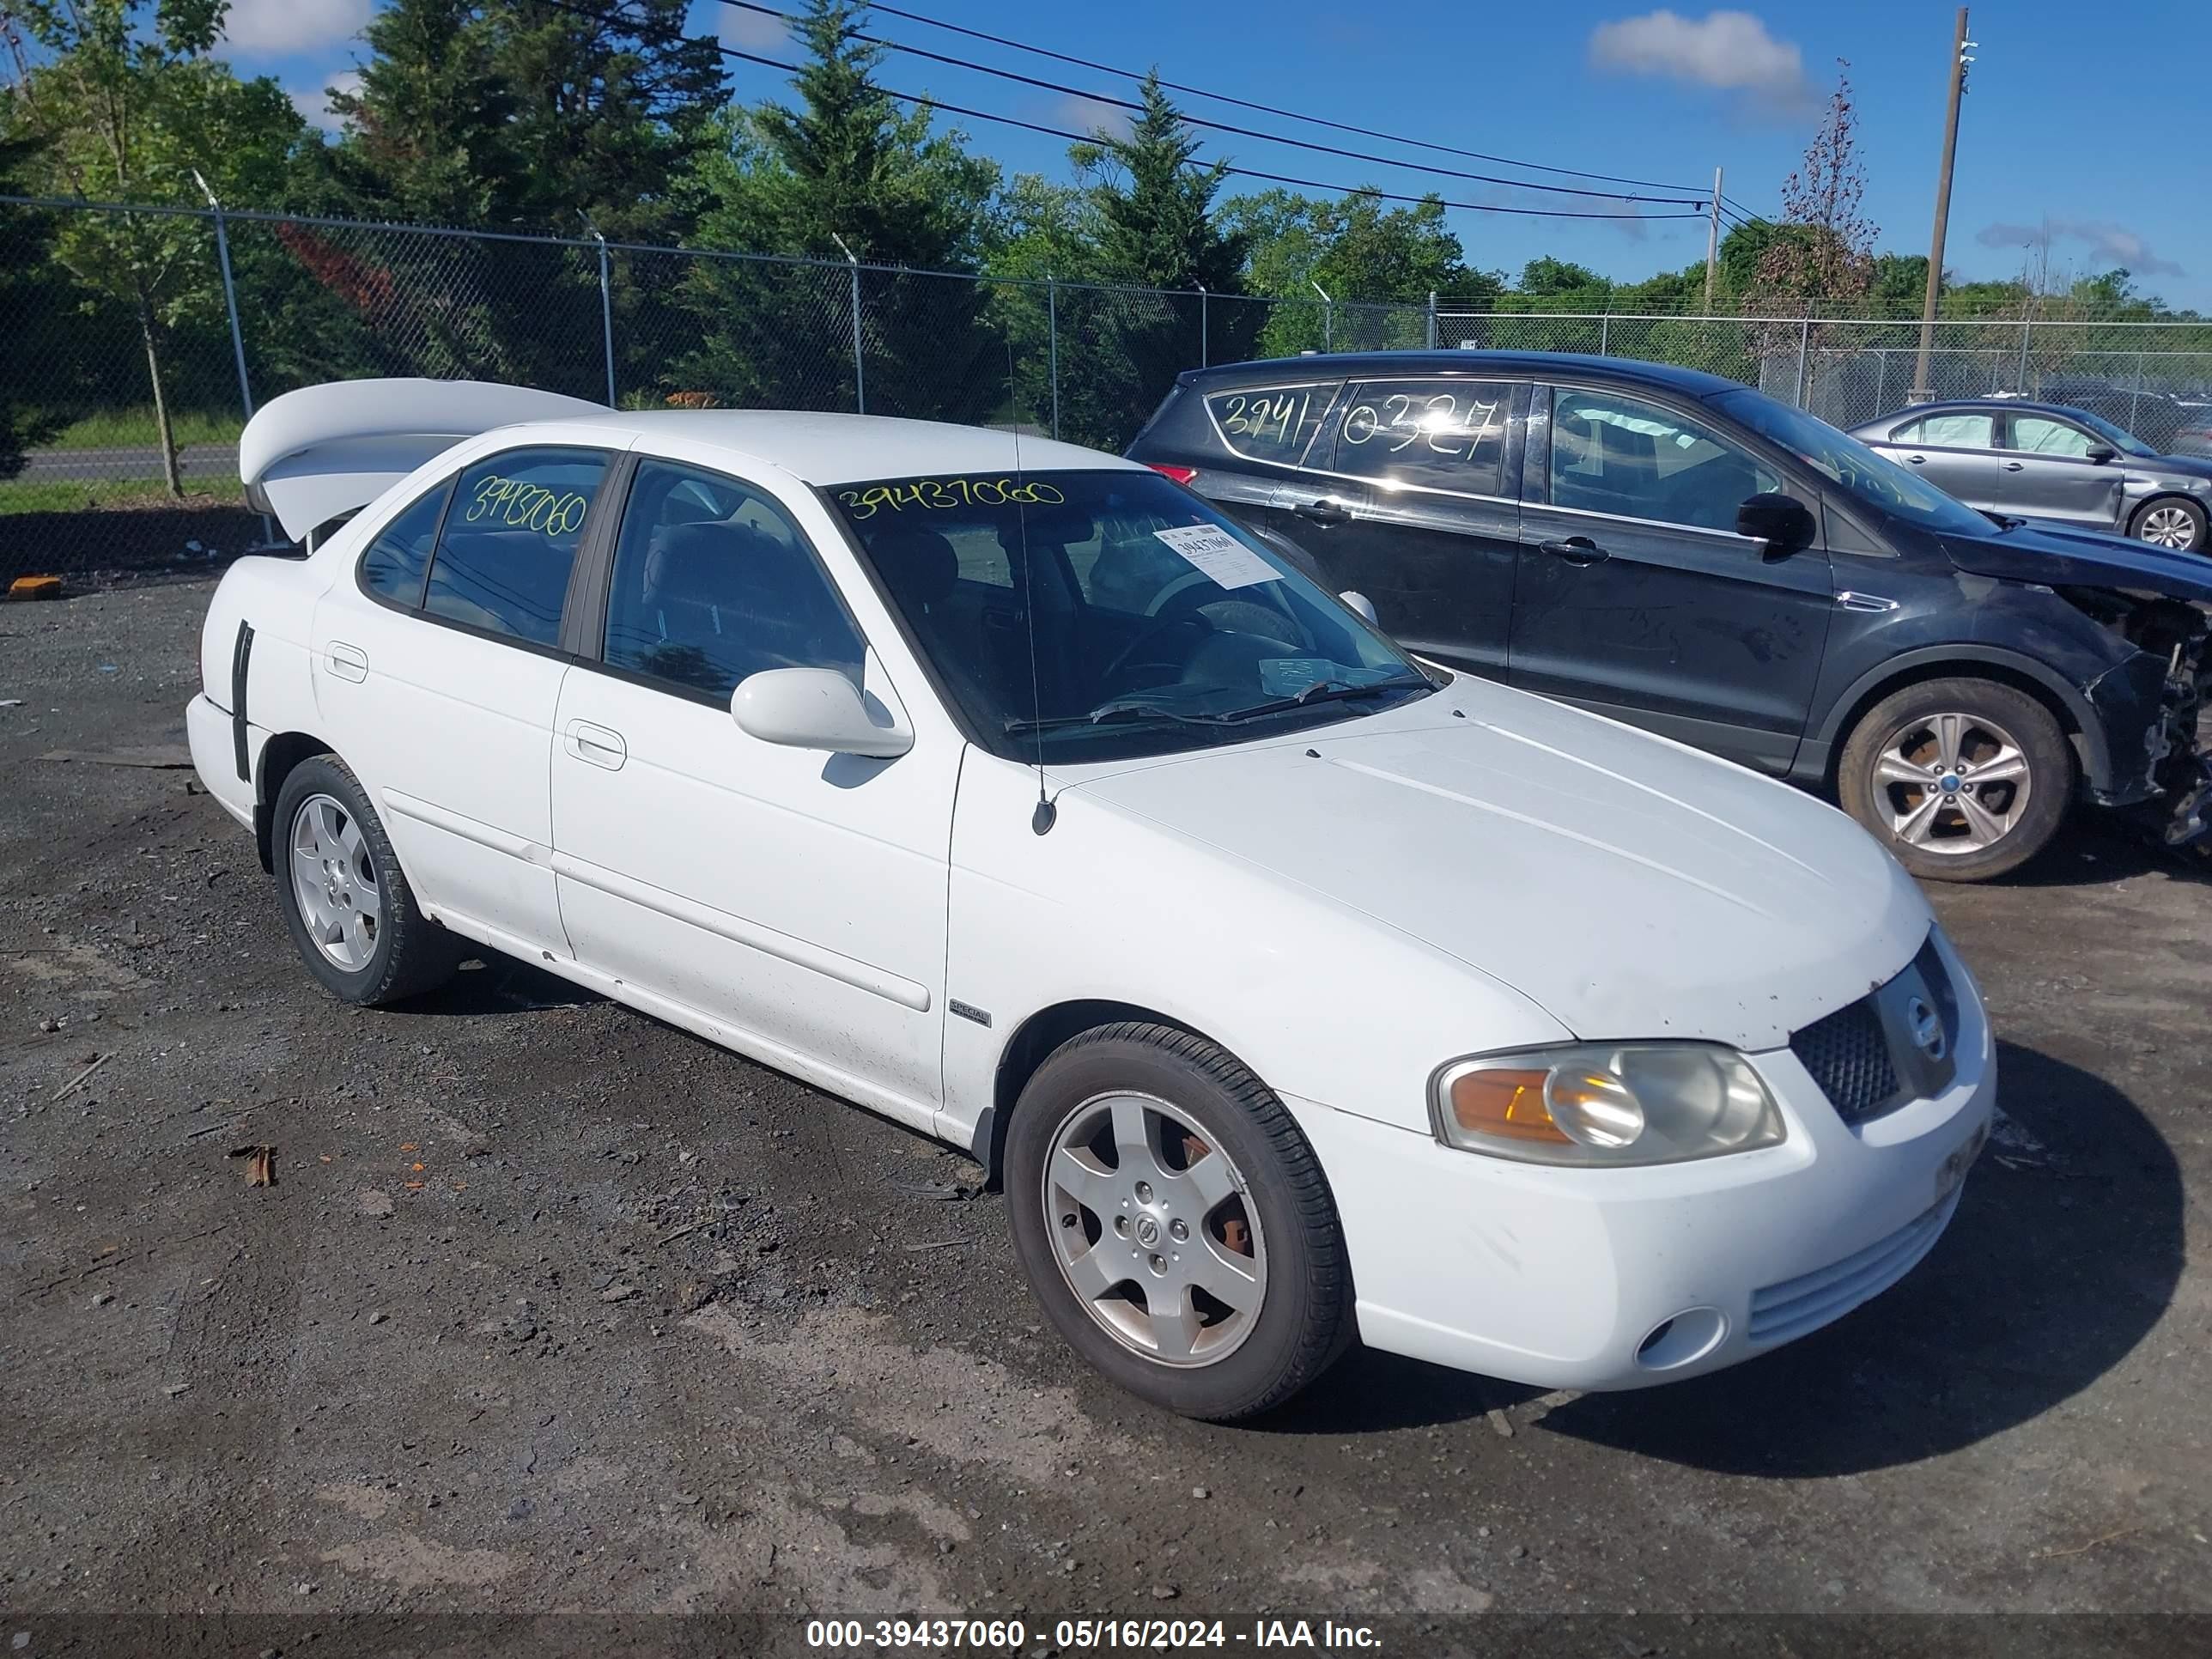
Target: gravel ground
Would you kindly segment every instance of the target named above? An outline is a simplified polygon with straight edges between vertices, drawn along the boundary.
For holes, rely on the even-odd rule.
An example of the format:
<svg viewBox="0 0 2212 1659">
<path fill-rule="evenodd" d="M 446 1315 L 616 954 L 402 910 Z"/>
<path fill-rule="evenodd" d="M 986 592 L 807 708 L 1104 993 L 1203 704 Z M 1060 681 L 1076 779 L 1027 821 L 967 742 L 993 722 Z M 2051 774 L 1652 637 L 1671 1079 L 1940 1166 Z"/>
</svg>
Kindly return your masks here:
<svg viewBox="0 0 2212 1659">
<path fill-rule="evenodd" d="M 38 757 L 180 742 L 206 582 L 147 586 L 1 611 L 0 726 L 0 1243 L 8 1313 L 0 1332 L 0 1604 L 19 1652 L 186 1646 L 181 1632 L 225 1632 L 209 1650 L 481 1651 L 516 1632 L 741 1652 L 800 1646 L 809 1617 L 1019 1617 L 1037 1651 L 1060 1616 L 1231 1618 L 1230 1647 L 1259 1613 L 1370 1625 L 1396 1652 L 1448 1651 L 1511 1631 L 1570 1631 L 1586 1652 L 1808 1651 L 1824 1630 L 1874 1647 L 1876 1627 L 1815 1620 L 1790 1636 L 1732 1614 L 2212 1614 L 2208 1097 L 2203 1012 L 2212 981 L 2212 887 L 2104 832 L 2080 830 L 2024 880 L 1931 896 L 1987 990 L 2002 1042 L 2007 1122 L 1941 1247 L 1909 1280 L 1852 1317 L 1774 1356 L 1715 1376 L 1626 1396 L 1548 1395 L 1359 1352 L 1287 1412 L 1243 1430 L 1192 1425 L 1133 1403 L 1085 1370 L 1042 1324 L 1009 1254 L 1001 1203 L 961 1156 L 523 965 L 491 962 L 404 1012 L 354 1012 L 323 994 L 297 963 L 247 839 L 179 771 Z M 2154 1616 L 2141 1621 L 1891 1620 L 1877 1628 L 1897 1644 L 2005 1629 L 2007 1651 L 2063 1627 L 2065 1650 L 2173 1640 Z M 249 1186 L 246 1145 L 274 1146 L 276 1185 Z"/>
</svg>

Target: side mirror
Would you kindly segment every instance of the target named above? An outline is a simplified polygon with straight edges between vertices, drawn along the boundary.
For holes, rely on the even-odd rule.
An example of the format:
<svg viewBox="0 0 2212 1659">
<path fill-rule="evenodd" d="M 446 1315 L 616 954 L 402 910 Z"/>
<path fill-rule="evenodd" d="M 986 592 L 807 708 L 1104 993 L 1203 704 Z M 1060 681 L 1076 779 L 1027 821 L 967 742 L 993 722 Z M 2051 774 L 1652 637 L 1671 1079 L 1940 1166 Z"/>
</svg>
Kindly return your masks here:
<svg viewBox="0 0 2212 1659">
<path fill-rule="evenodd" d="M 762 741 L 785 746 L 885 759 L 902 755 L 912 746 L 912 733 L 875 724 L 869 717 L 859 691 L 843 673 L 826 668 L 798 667 L 757 672 L 740 683 L 732 695 L 730 712 L 740 730 Z"/>
<path fill-rule="evenodd" d="M 1337 596 L 1341 603 L 1358 615 L 1371 625 L 1379 626 L 1379 621 L 1373 603 L 1364 595 L 1356 591 L 1345 590 Z"/>
<path fill-rule="evenodd" d="M 2100 445 L 2093 447 L 2086 452 L 2086 458 L 2094 464 L 2101 465 L 2110 463 L 2118 458 L 2118 452 L 2112 447 Z"/>
<path fill-rule="evenodd" d="M 1765 556 L 1776 558 L 1788 556 L 1809 547 L 1817 538 L 1817 525 L 1812 513 L 1803 503 L 1785 494 L 1768 491 L 1748 497 L 1739 507 L 1735 532 L 1740 535 L 1765 543 Z"/>
</svg>

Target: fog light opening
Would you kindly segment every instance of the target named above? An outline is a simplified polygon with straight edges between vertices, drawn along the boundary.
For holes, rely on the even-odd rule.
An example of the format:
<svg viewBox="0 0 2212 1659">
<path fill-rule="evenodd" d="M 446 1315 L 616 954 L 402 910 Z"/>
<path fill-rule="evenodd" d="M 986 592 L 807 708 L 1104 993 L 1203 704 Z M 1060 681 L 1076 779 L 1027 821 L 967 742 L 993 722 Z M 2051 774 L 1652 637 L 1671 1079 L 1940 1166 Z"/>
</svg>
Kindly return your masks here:
<svg viewBox="0 0 2212 1659">
<path fill-rule="evenodd" d="M 1708 1354 L 1724 1337 L 1728 1323 L 1719 1310 L 1698 1307 L 1683 1311 L 1657 1324 L 1639 1344 L 1636 1358 L 1640 1367 L 1651 1370 L 1667 1370 L 1692 1363 Z"/>
</svg>

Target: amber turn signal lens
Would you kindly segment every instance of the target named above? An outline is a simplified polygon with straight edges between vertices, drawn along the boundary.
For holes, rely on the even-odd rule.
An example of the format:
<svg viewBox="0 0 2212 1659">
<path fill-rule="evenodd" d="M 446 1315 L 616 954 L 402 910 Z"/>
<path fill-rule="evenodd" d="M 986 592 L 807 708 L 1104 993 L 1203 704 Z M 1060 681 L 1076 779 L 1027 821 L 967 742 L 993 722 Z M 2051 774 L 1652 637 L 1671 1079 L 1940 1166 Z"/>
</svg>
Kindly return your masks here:
<svg viewBox="0 0 2212 1659">
<path fill-rule="evenodd" d="M 1465 1131 L 1499 1138 L 1565 1145 L 1571 1139 L 1555 1125 L 1544 1101 L 1548 1070 L 1482 1069 L 1468 1071 L 1449 1083 L 1449 1103 L 1455 1121 Z"/>
</svg>

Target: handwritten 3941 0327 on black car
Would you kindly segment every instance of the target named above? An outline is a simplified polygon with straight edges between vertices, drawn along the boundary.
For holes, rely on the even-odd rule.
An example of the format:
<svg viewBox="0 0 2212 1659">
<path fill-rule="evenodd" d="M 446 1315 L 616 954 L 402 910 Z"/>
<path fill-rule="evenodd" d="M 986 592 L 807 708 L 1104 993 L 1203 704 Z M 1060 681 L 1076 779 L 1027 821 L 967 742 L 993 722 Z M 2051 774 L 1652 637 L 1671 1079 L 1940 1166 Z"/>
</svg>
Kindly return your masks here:
<svg viewBox="0 0 2212 1659">
<path fill-rule="evenodd" d="M 1295 544 L 1330 586 L 1365 594 L 1384 629 L 1417 654 L 1600 712 L 1833 794 L 1917 875 L 1981 879 L 2017 868 L 2047 843 L 2075 798 L 2129 812 L 2173 846 L 2204 839 L 2212 801 L 2197 742 L 2212 562 L 2136 540 L 1978 512 L 1816 418 L 1735 382 L 1686 368 L 1567 355 L 1453 351 L 1317 356 L 1186 373 L 1129 450 L 1259 530 Z"/>
</svg>

